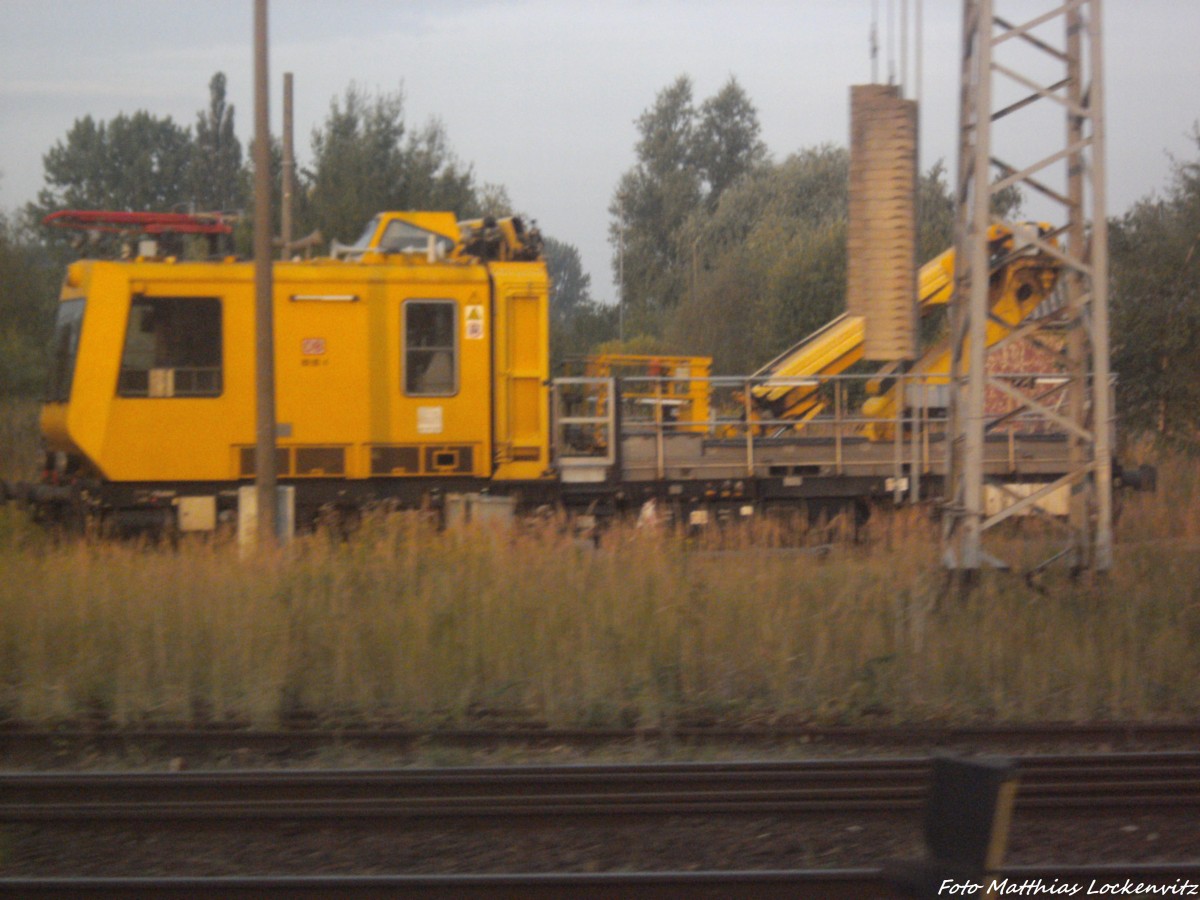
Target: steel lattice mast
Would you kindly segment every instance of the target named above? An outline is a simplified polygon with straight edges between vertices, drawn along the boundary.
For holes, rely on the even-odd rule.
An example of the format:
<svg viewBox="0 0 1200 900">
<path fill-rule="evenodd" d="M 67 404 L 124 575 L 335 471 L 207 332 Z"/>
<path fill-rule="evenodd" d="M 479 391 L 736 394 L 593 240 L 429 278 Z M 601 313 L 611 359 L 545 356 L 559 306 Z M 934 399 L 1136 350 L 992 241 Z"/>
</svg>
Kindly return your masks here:
<svg viewBox="0 0 1200 900">
<path fill-rule="evenodd" d="M 1012 515 L 1036 510 L 1038 503 L 1060 489 L 1070 489 L 1070 514 L 1066 522 L 1050 518 L 1063 529 L 1066 544 L 1037 568 L 1061 557 L 1077 569 L 1108 570 L 1112 563 L 1112 417 L 1108 331 L 1108 277 L 1101 26 L 1101 0 L 1074 0 L 1046 5 L 1045 11 L 1018 25 L 995 14 L 993 0 L 964 0 L 956 236 L 956 285 L 950 311 L 952 346 L 949 439 L 951 443 L 943 539 L 944 563 L 951 571 L 973 575 L 984 563 L 1004 565 L 983 549 L 984 533 Z M 1047 234 L 1022 235 L 1025 245 L 1055 257 L 1061 264 L 1063 303 L 1056 313 L 1035 317 L 989 348 L 987 344 L 989 260 L 988 233 L 993 197 L 1014 185 L 1053 210 L 1046 218 L 1061 226 Z M 1026 416 L 1044 419 L 1066 435 L 1071 449 L 1068 472 L 1051 483 L 1021 494 L 997 485 L 1003 508 L 989 512 L 986 503 L 985 442 L 989 427 L 984 404 L 989 389 L 1015 402 Z M 1066 379 L 1064 410 L 1017 391 L 1009 381 L 988 373 L 987 354 L 1022 338 L 1053 349 Z"/>
</svg>

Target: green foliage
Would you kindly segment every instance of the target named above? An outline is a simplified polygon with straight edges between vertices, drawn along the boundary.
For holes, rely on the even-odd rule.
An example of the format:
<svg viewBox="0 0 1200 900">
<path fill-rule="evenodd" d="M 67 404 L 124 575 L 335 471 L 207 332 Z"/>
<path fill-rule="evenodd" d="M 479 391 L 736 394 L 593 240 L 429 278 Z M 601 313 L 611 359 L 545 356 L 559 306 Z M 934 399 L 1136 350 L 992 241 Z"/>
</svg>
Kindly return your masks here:
<svg viewBox="0 0 1200 900">
<path fill-rule="evenodd" d="M 515 207 L 506 189 L 503 185 L 492 183 L 485 183 L 478 191 L 476 203 L 476 214 L 480 216 L 489 216 L 497 218 L 501 218 L 515 215 Z"/>
<path fill-rule="evenodd" d="M 734 78 L 696 110 L 690 78 L 681 76 L 657 95 L 654 105 L 638 118 L 637 164 L 620 178 L 611 206 L 610 238 L 616 248 L 613 263 L 621 281 L 626 313 L 627 330 L 661 335 L 672 311 L 687 292 L 690 284 L 691 246 L 681 234 L 685 224 L 699 209 L 715 209 L 724 193 L 766 160 L 766 149 L 760 138 L 756 110 Z"/>
<path fill-rule="evenodd" d="M 250 258 L 253 254 L 253 228 L 255 204 L 255 193 L 254 189 L 256 141 L 252 139 L 249 143 L 242 179 L 245 189 L 244 197 L 245 213 L 235 227 L 234 237 L 237 255 Z M 273 137 L 269 139 L 268 168 L 271 187 L 271 227 L 274 234 L 281 234 L 281 201 L 283 190 L 283 161 L 282 144 L 279 139 Z M 293 222 L 307 222 L 306 216 L 309 206 L 307 195 L 301 184 L 293 193 Z M 300 226 L 293 233 L 293 239 L 302 235 Z"/>
<path fill-rule="evenodd" d="M 1110 259 L 1112 282 L 1112 317 L 1111 326 L 1113 370 L 1118 374 L 1118 403 L 1123 423 L 1132 429 L 1153 431 L 1165 441 L 1200 449 L 1200 359 L 1195 348 L 1200 345 L 1200 159 L 1176 163 L 1172 182 L 1163 198 L 1147 197 L 1110 225 Z M 1193 137 L 1200 149 L 1200 126 Z"/>
<path fill-rule="evenodd" d="M 767 159 L 767 148 L 760 138 L 761 131 L 756 109 L 735 79 L 731 77 L 718 93 L 704 102 L 700 109 L 692 157 L 707 184 L 706 204 L 713 209 L 726 190 L 736 183 L 738 179 L 762 165 Z"/>
<path fill-rule="evenodd" d="M 64 140 L 59 141 L 43 157 L 46 186 L 30 209 L 38 218 L 58 209 L 167 210 L 188 199 L 189 174 L 194 155 L 189 129 L 178 126 L 170 117 L 157 118 L 144 110 L 130 115 L 120 114 L 109 122 L 97 122 L 89 115 L 77 120 Z"/>
<path fill-rule="evenodd" d="M 402 96 L 398 94 L 379 97 L 372 102 L 362 90 L 352 85 L 347 91 L 343 105 L 334 99 L 324 126 L 312 133 L 313 168 L 304 173 L 309 183 L 310 213 L 319 224 L 326 236 L 348 242 L 355 238 L 372 215 L 379 210 L 381 199 L 394 191 L 403 164 L 401 142 L 404 133 Z"/>
<path fill-rule="evenodd" d="M 0 213 L 0 397 L 32 396 L 41 391 L 45 384 L 47 360 L 46 352 L 53 326 L 59 271 L 48 251 L 33 239 L 27 230 L 21 228 Z"/>
<path fill-rule="evenodd" d="M 243 165 L 242 148 L 234 129 L 234 107 L 226 103 L 226 79 L 224 73 L 216 72 L 209 83 L 210 99 L 209 109 L 198 113 L 189 174 L 190 201 L 200 210 L 235 210 L 245 207 L 250 186 Z"/>
<path fill-rule="evenodd" d="M 557 367 L 563 360 L 587 354 L 593 346 L 615 336 L 617 327 L 616 310 L 594 300 L 590 295 L 591 276 L 584 271 L 578 249 L 573 245 L 549 237 L 545 239 L 544 255 L 551 281 L 550 300 L 551 356 L 553 366 Z"/>
<path fill-rule="evenodd" d="M 579 308 L 593 302 L 590 293 L 591 277 L 583 271 L 582 262 L 578 249 L 573 245 L 551 238 L 546 238 L 544 249 L 544 254 L 552 283 L 550 293 L 550 313 L 552 324 L 565 324 Z"/>
<path fill-rule="evenodd" d="M 993 194 L 990 200 L 990 213 L 996 219 L 1006 221 L 1014 221 L 1020 219 L 1024 200 L 1024 195 L 1017 184 L 1012 184 L 1002 189 Z"/>
<path fill-rule="evenodd" d="M 142 109 L 130 115 L 122 113 L 107 122 L 98 122 L 89 115 L 76 120 L 64 139 L 57 142 L 43 157 L 45 187 L 40 191 L 36 202 L 26 205 L 26 216 L 35 223 L 50 213 L 65 209 L 137 211 L 204 210 L 236 210 L 245 205 L 250 177 L 243 166 L 241 146 L 234 131 L 234 108 L 225 100 L 226 78 L 218 71 L 209 82 L 210 107 L 198 113 L 195 134 L 169 117 L 160 118 Z M 80 237 L 76 234 L 58 233 L 46 237 L 57 256 L 64 257 L 68 240 Z M 110 235 L 88 251 L 106 254 L 115 251 Z"/>
<path fill-rule="evenodd" d="M 235 130 L 234 107 L 226 101 L 226 76 L 218 71 L 209 82 L 209 105 L 198 113 L 194 132 L 143 110 L 101 123 L 86 115 L 44 157 L 46 186 L 26 211 L 36 219 L 63 208 L 161 211 L 181 208 L 252 211 L 253 142 L 245 158 Z M 375 213 L 387 209 L 440 209 L 453 211 L 462 218 L 510 214 L 513 205 L 502 185 L 486 184 L 477 189 L 471 167 L 459 161 L 451 150 L 444 126 L 435 119 L 415 131 L 406 125 L 402 91 L 373 95 L 352 84 L 341 99 L 334 98 L 324 124 L 312 133 L 312 166 L 298 174 L 293 200 L 295 236 L 317 228 L 330 238 L 352 241 Z M 273 190 L 273 228 L 279 229 L 279 199 L 282 194 L 282 154 L 278 140 L 272 140 L 270 153 Z M 248 215 L 237 236 L 238 249 L 248 251 L 252 242 Z"/>
<path fill-rule="evenodd" d="M 691 81 L 684 75 L 663 90 L 638 120 L 637 164 L 620 178 L 611 207 L 610 235 L 616 247 L 613 266 L 620 271 L 626 307 L 626 334 L 650 333 L 685 352 L 712 355 L 717 372 L 748 373 L 843 311 L 845 300 L 849 157 L 846 149 L 829 145 L 804 149 L 778 164 L 769 161 L 754 106 L 734 78 L 697 108 L 693 102 Z M 918 256 L 923 263 L 953 243 L 955 204 L 940 161 L 918 180 Z M 997 214 L 1010 214 L 1020 208 L 1021 194 L 1010 188 L 996 198 Z"/>
<path fill-rule="evenodd" d="M 769 358 L 834 316 L 844 301 L 848 155 L 844 149 L 825 146 L 800 152 L 778 165 L 763 166 L 724 195 L 712 215 L 700 211 L 688 222 L 687 233 L 695 250 L 692 286 L 666 331 L 672 343 L 713 357 L 715 371 L 733 373 L 753 372 Z"/>
<path fill-rule="evenodd" d="M 925 263 L 953 245 L 955 226 L 955 203 L 953 193 L 946 179 L 946 171 L 942 160 L 938 160 L 918 181 L 918 234 L 917 253 L 918 263 Z"/>
<path fill-rule="evenodd" d="M 452 154 L 443 124 L 434 119 L 418 131 L 409 133 L 404 116 L 404 99 L 401 91 L 373 96 L 352 83 L 340 102 L 335 97 L 323 126 L 312 133 L 313 166 L 303 173 L 307 184 L 309 225 L 321 229 L 326 237 L 346 241 L 354 240 L 374 214 L 385 209 L 429 209 L 454 211 L 461 219 L 480 215 L 482 205 L 470 166 L 465 166 Z M 484 194 L 490 205 L 508 205 L 507 196 L 493 186 Z"/>
<path fill-rule="evenodd" d="M 604 351 L 600 349 L 607 342 L 615 340 L 620 328 L 619 310 L 617 306 L 595 301 L 577 308 L 564 331 L 556 336 L 552 329 L 551 349 L 552 353 L 552 364 L 556 367 L 565 360 Z"/>
</svg>

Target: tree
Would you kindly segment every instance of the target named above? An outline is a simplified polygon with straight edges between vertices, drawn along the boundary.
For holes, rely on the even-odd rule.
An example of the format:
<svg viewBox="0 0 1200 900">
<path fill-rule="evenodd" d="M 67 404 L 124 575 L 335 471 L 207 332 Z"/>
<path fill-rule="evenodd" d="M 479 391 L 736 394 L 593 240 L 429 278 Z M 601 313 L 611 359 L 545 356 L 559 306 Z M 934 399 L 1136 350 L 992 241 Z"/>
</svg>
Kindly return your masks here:
<svg viewBox="0 0 1200 900">
<path fill-rule="evenodd" d="M 1110 222 L 1110 256 L 1112 287 L 1112 366 L 1117 375 L 1118 405 L 1124 423 L 1135 430 L 1150 430 L 1169 443 L 1200 450 L 1200 361 L 1195 350 L 1200 344 L 1200 160 L 1177 162 L 1165 198 L 1146 197 L 1123 216 Z M 1200 126 L 1193 136 L 1200 149 Z"/>
<path fill-rule="evenodd" d="M 845 244 L 848 203 L 848 153 L 842 148 L 823 146 L 799 152 L 778 165 L 763 165 L 726 192 L 712 214 L 700 210 L 685 228 L 684 236 L 695 249 L 692 284 L 665 334 L 673 344 L 713 356 L 716 371 L 739 374 L 753 371 L 786 347 L 831 319 L 844 306 L 846 257 Z"/>
<path fill-rule="evenodd" d="M 591 277 L 583 269 L 580 253 L 574 245 L 547 236 L 544 240 L 544 255 L 551 280 L 549 303 L 551 324 L 565 324 L 578 309 L 592 302 L 590 291 Z"/>
<path fill-rule="evenodd" d="M 696 131 L 693 158 L 706 184 L 706 203 L 709 209 L 714 209 L 725 191 L 739 179 L 765 163 L 768 157 L 766 145 L 761 141 L 757 111 L 735 78 L 731 77 L 718 93 L 704 102 L 699 111 L 699 122 Z"/>
<path fill-rule="evenodd" d="M 37 201 L 26 206 L 26 212 L 35 222 L 52 212 L 67 208 L 140 211 L 201 210 L 233 210 L 248 204 L 248 174 L 243 164 L 241 145 L 234 130 L 234 108 L 226 102 L 226 78 L 218 71 L 209 82 L 209 108 L 198 113 L 195 135 L 168 117 L 160 118 L 148 112 L 122 113 L 107 122 L 98 122 L 88 115 L 76 121 L 64 139 L 57 142 L 43 157 L 45 186 L 39 193 Z"/>
<path fill-rule="evenodd" d="M 222 72 L 216 72 L 209 83 L 210 101 L 208 110 L 198 112 L 189 175 L 190 201 L 199 210 L 233 210 L 243 208 L 247 199 L 247 179 L 243 165 L 242 148 L 234 129 L 234 106 L 226 104 L 226 77 Z"/>
<path fill-rule="evenodd" d="M 502 185 L 488 182 L 479 189 L 476 203 L 478 215 L 499 218 L 515 215 L 515 208 L 506 188 Z"/>
<path fill-rule="evenodd" d="M 59 271 L 44 248 L 26 231 L 4 214 L 0 214 L 0 396 L 34 396 L 45 386 L 46 352 L 53 326 Z"/>
<path fill-rule="evenodd" d="M 658 95 L 654 105 L 640 116 L 637 123 L 641 135 L 636 146 L 638 163 L 621 177 L 610 210 L 614 219 L 609 232 L 616 249 L 613 263 L 621 281 L 626 315 L 632 332 L 660 333 L 663 314 L 677 304 L 682 292 L 683 274 L 674 235 L 697 207 L 702 197 L 700 174 L 694 164 L 692 149 L 695 112 L 692 102 L 692 81 L 683 75 Z"/>
<path fill-rule="evenodd" d="M 67 208 L 145 211 L 170 209 L 187 201 L 189 194 L 189 167 L 194 158 L 189 130 L 178 126 L 170 117 L 158 118 L 145 111 L 138 111 L 132 115 L 120 114 L 109 122 L 96 122 L 90 115 L 77 120 L 63 141 L 59 141 L 43 156 L 45 187 L 39 193 L 37 203 L 29 206 L 30 211 L 39 218 L 52 211 Z"/>
<path fill-rule="evenodd" d="M 918 213 L 918 230 L 917 251 L 918 265 L 926 262 L 952 246 L 955 240 L 956 205 L 951 189 L 947 181 L 944 163 L 940 159 L 918 181 L 917 207 Z"/>
<path fill-rule="evenodd" d="M 614 245 L 613 271 L 620 271 L 628 325 L 632 332 L 662 333 L 674 309 L 689 290 L 693 245 L 681 236 L 685 225 L 700 209 L 714 210 L 724 193 L 766 161 L 766 149 L 760 138 L 756 110 L 734 78 L 698 108 L 694 107 L 691 79 L 682 76 L 658 94 L 654 104 L 636 120 L 640 136 L 636 146 L 637 163 L 620 178 L 611 206 L 610 238 Z"/>
<path fill-rule="evenodd" d="M 234 239 L 237 253 L 245 258 L 254 254 L 253 229 L 255 206 L 255 181 L 256 139 L 252 138 L 248 145 L 242 179 L 244 194 L 245 215 L 235 224 Z M 268 175 L 271 186 L 271 203 L 270 218 L 272 234 L 279 235 L 282 228 L 283 156 L 281 139 L 270 135 L 268 151 Z M 302 184 L 298 184 L 293 192 L 292 207 L 293 222 L 305 223 L 309 221 L 310 198 Z M 293 239 L 302 235 L 293 231 Z"/>
<path fill-rule="evenodd" d="M 617 333 L 617 309 L 593 300 L 590 293 L 591 276 L 584 271 L 579 251 L 575 246 L 547 236 L 544 240 L 544 255 L 551 282 L 550 301 L 551 357 L 555 366 L 570 357 L 585 355 L 600 343 L 613 339 Z"/>
<path fill-rule="evenodd" d="M 372 98 L 354 84 L 347 89 L 342 104 L 334 97 L 323 127 L 312 134 L 313 167 L 303 173 L 309 183 L 310 215 L 326 237 L 349 241 L 356 237 L 373 214 L 386 207 L 400 180 L 403 164 L 401 144 L 405 129 L 403 118 L 403 96 L 399 93 Z"/>
<path fill-rule="evenodd" d="M 448 137 L 441 121 L 434 118 L 418 131 L 411 134 L 405 148 L 403 159 L 403 177 L 398 205 L 390 208 L 445 210 L 454 211 L 461 219 L 478 217 L 482 212 L 475 186 L 472 168 L 460 162 L 450 148 Z M 507 201 L 507 196 L 499 198 L 502 204 Z"/>
<path fill-rule="evenodd" d="M 800 151 L 779 164 L 764 162 L 724 192 L 715 210 L 699 209 L 682 228 L 680 240 L 691 248 L 691 273 L 687 290 L 664 333 L 673 345 L 712 356 L 717 372 L 740 374 L 755 371 L 775 355 L 830 321 L 845 309 L 847 251 L 849 155 L 845 148 L 826 145 Z M 954 205 L 940 162 L 919 179 L 918 254 L 922 263 L 953 244 Z"/>
<path fill-rule="evenodd" d="M 444 126 L 437 120 L 410 134 L 405 123 L 403 93 L 398 91 L 373 97 L 352 83 L 340 103 L 335 97 L 323 126 L 312 134 L 313 166 L 303 174 L 308 182 L 309 227 L 318 227 L 328 237 L 352 241 L 375 213 L 387 209 L 445 209 L 465 218 L 477 216 L 481 210 L 471 168 L 462 164 L 450 149 Z M 490 200 L 497 201 L 494 190 Z"/>
</svg>

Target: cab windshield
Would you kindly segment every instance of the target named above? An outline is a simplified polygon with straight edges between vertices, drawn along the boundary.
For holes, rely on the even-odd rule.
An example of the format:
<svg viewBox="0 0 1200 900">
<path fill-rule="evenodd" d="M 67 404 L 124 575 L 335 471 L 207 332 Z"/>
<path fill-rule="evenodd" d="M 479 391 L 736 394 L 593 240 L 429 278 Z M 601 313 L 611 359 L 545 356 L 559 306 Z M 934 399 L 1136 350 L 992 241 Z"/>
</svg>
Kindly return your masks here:
<svg viewBox="0 0 1200 900">
<path fill-rule="evenodd" d="M 351 251 L 360 253 L 365 251 L 369 248 L 371 240 L 375 234 L 378 228 L 380 220 L 378 215 L 370 221 L 361 235 L 354 243 L 346 246 L 345 249 Z"/>
<path fill-rule="evenodd" d="M 446 255 L 453 249 L 454 243 L 447 237 L 419 227 L 401 219 L 393 219 L 387 226 L 380 240 L 378 249 L 385 253 L 422 253 L 427 251 L 432 241 L 441 255 Z"/>
<path fill-rule="evenodd" d="M 59 304 L 52 347 L 52 356 L 50 378 L 47 394 L 47 402 L 62 403 L 69 400 L 83 319 L 85 300 L 80 298 L 64 301 Z"/>
<path fill-rule="evenodd" d="M 348 258 L 356 258 L 373 249 L 386 254 L 419 253 L 427 252 L 432 241 L 439 256 L 446 256 L 452 252 L 455 242 L 449 237 L 420 227 L 401 219 L 392 219 L 386 226 L 376 245 L 372 247 L 373 241 L 380 228 L 382 218 L 376 215 L 368 224 L 360 236 L 353 244 L 343 245 L 335 244 L 335 255 L 344 255 Z"/>
</svg>

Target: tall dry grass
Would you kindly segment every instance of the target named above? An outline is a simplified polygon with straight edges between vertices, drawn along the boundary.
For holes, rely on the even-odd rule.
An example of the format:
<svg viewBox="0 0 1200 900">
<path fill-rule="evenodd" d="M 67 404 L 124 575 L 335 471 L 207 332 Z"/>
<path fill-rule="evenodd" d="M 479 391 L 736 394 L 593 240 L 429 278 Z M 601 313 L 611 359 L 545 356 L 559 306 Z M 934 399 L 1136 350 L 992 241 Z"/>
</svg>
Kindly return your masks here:
<svg viewBox="0 0 1200 900">
<path fill-rule="evenodd" d="M 36 401 L 22 398 L 12 398 L 0 396 L 0 479 L 15 481 L 33 479 L 36 474 L 40 460 L 40 447 L 37 424 L 40 407 Z"/>
<path fill-rule="evenodd" d="M 48 540 L 8 509 L 0 517 L 0 716 L 39 724 L 94 716 L 109 723 L 238 721 L 270 726 L 285 721 L 463 723 L 493 715 L 522 716 L 559 725 L 654 725 L 706 721 L 973 721 L 1195 716 L 1200 710 L 1200 510 L 1193 501 L 1200 479 L 1196 461 L 1170 459 L 1161 466 L 1159 494 L 1126 497 L 1113 573 L 1093 582 L 1050 571 L 1036 590 L 1014 575 L 988 574 L 969 599 L 943 596 L 936 526 L 912 509 L 876 519 L 866 545 L 841 545 L 824 555 L 775 547 L 768 534 L 695 540 L 618 528 L 595 550 L 555 526 L 435 533 L 414 515 L 371 520 L 345 544 L 317 534 L 245 563 L 228 544 L 196 539 L 173 548 Z M 1028 522 L 1004 536 L 1007 553 L 1033 560 L 1047 552 L 1047 527 Z"/>
</svg>

